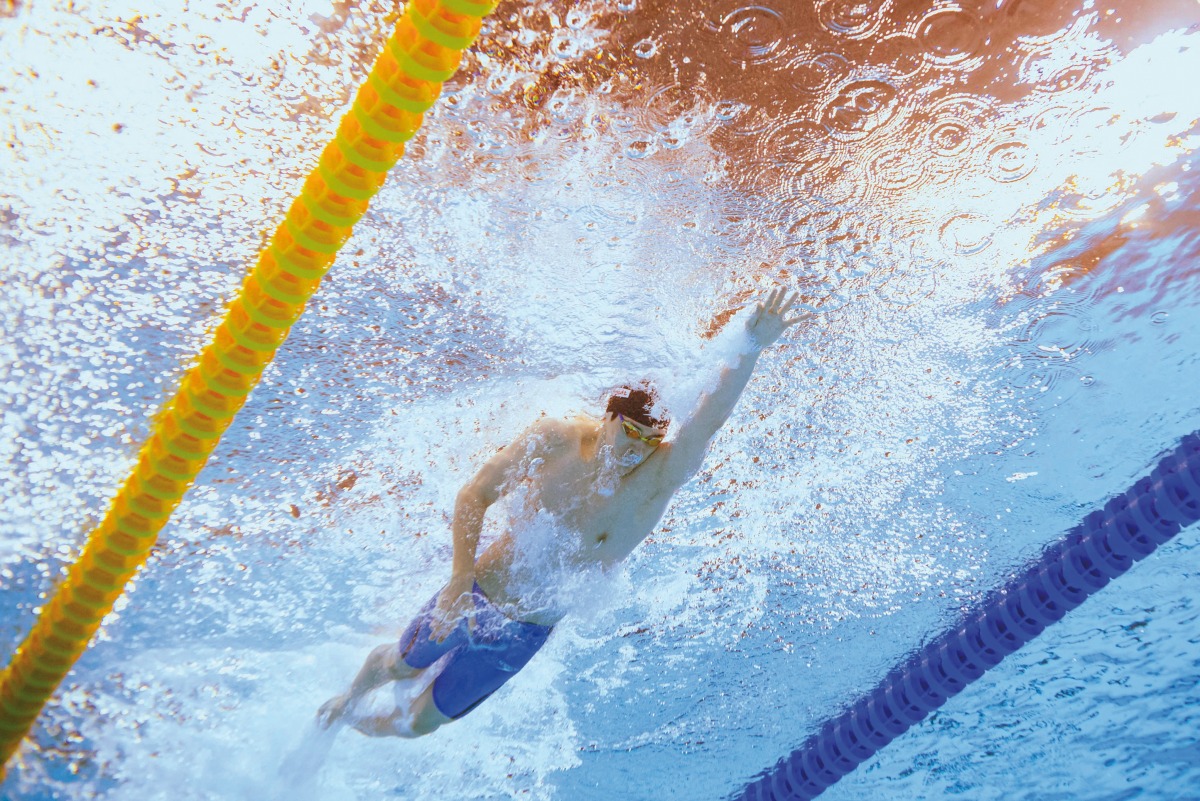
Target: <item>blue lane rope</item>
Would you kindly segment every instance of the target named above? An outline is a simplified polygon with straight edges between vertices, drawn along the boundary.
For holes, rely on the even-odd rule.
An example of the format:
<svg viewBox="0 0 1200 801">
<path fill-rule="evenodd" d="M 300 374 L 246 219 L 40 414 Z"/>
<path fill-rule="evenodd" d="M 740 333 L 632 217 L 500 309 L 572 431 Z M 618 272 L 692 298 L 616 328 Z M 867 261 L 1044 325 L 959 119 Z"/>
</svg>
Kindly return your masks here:
<svg viewBox="0 0 1200 801">
<path fill-rule="evenodd" d="M 826 721 L 803 745 L 732 797 L 741 801 L 810 801 L 848 773 L 1057 620 L 1200 517 L 1200 431 L 1184 437 L 1179 446 L 1126 492 L 1111 499 L 1101 510 L 1091 512 L 1062 539 L 1047 548 L 1041 558 L 988 597 L 955 628 L 944 632 L 892 670 L 879 685 L 838 715 Z"/>
</svg>

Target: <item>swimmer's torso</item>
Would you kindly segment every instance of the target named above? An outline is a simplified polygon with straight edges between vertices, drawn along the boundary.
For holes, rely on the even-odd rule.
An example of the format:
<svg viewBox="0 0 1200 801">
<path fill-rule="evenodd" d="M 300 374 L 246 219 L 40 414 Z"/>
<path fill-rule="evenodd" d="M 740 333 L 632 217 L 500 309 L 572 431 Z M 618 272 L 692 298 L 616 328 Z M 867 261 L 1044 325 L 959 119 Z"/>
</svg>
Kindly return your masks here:
<svg viewBox="0 0 1200 801">
<path fill-rule="evenodd" d="M 566 565 L 585 569 L 591 566 L 606 567 L 620 562 L 651 532 L 660 519 L 676 487 L 666 486 L 664 466 L 670 445 L 663 445 L 641 464 L 622 474 L 598 452 L 595 421 L 580 418 L 558 424 L 529 460 L 513 491 L 524 493 L 521 506 L 527 512 L 551 516 L 561 530 L 561 559 Z M 478 584 L 495 603 L 511 608 L 521 619 L 552 625 L 562 614 L 527 602 L 521 587 L 531 578 L 518 575 L 522 554 L 521 521 L 517 520 L 475 562 Z"/>
</svg>

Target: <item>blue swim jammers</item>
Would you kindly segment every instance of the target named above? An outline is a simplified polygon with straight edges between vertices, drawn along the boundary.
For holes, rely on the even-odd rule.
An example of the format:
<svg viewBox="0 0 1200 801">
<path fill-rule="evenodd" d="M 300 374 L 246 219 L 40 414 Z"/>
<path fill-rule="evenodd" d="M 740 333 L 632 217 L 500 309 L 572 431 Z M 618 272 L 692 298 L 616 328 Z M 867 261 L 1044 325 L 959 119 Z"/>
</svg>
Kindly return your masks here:
<svg viewBox="0 0 1200 801">
<path fill-rule="evenodd" d="M 433 700 L 438 710 L 451 719 L 460 718 L 475 708 L 520 670 L 546 642 L 552 627 L 512 619 L 504 615 L 487 597 L 476 582 L 471 593 L 476 608 L 474 628 L 469 631 L 466 616 L 441 643 L 430 640 L 432 618 L 440 592 L 429 600 L 406 629 L 399 642 L 399 655 L 409 666 L 419 669 L 427 668 L 443 656 L 450 656 L 433 684 Z"/>
</svg>

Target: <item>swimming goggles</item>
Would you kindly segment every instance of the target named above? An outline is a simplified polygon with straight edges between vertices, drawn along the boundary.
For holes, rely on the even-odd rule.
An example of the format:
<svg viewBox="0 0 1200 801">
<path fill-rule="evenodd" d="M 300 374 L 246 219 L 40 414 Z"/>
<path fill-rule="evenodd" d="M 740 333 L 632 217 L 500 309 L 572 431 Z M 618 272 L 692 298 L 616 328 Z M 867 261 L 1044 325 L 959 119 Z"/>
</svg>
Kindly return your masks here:
<svg viewBox="0 0 1200 801">
<path fill-rule="evenodd" d="M 618 414 L 618 417 L 621 422 L 623 430 L 628 437 L 632 439 L 639 439 L 644 443 L 653 447 L 660 446 L 665 436 L 660 434 L 649 436 L 643 435 L 639 429 L 630 422 L 625 420 L 623 415 Z"/>
</svg>

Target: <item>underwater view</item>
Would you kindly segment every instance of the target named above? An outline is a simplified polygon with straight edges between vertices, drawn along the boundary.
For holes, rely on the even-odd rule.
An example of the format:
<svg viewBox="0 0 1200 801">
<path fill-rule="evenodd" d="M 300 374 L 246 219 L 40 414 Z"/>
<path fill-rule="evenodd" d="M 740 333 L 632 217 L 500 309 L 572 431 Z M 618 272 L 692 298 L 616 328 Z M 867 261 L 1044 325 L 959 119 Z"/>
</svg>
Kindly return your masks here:
<svg viewBox="0 0 1200 801">
<path fill-rule="evenodd" d="M 731 800 L 1109 499 L 1124 492 L 1200 425 L 1200 13 L 1196 0 L 763 0 L 500 0 L 399 160 L 133 579 L 8 763 L 0 788 L 5 801 L 256 799 L 543 801 Z M 212 337 L 407 8 L 400 0 L 281 0 L 271 3 L 0 0 L 0 658 L 8 664 L 105 515 L 186 374 Z M 823 800 L 1200 801 L 1200 526 L 1192 525 L 822 793 Z M 677 454 L 753 338 L 753 323 L 773 291 L 791 324 L 763 347 L 741 397 L 675 491 L 653 496 L 663 515 L 628 555 L 576 560 L 588 533 L 531 504 L 511 475 L 480 524 L 480 552 L 515 540 L 529 582 L 553 577 L 553 631 L 525 667 L 463 718 L 419 738 L 314 733 L 318 709 L 348 688 L 373 649 L 403 640 L 411 620 L 452 579 L 463 492 L 537 426 L 599 427 L 621 447 Z M 612 391 L 653 386 L 657 426 L 605 418 Z M 362 697 L 363 715 L 408 704 L 402 684 L 385 684 Z"/>
</svg>

